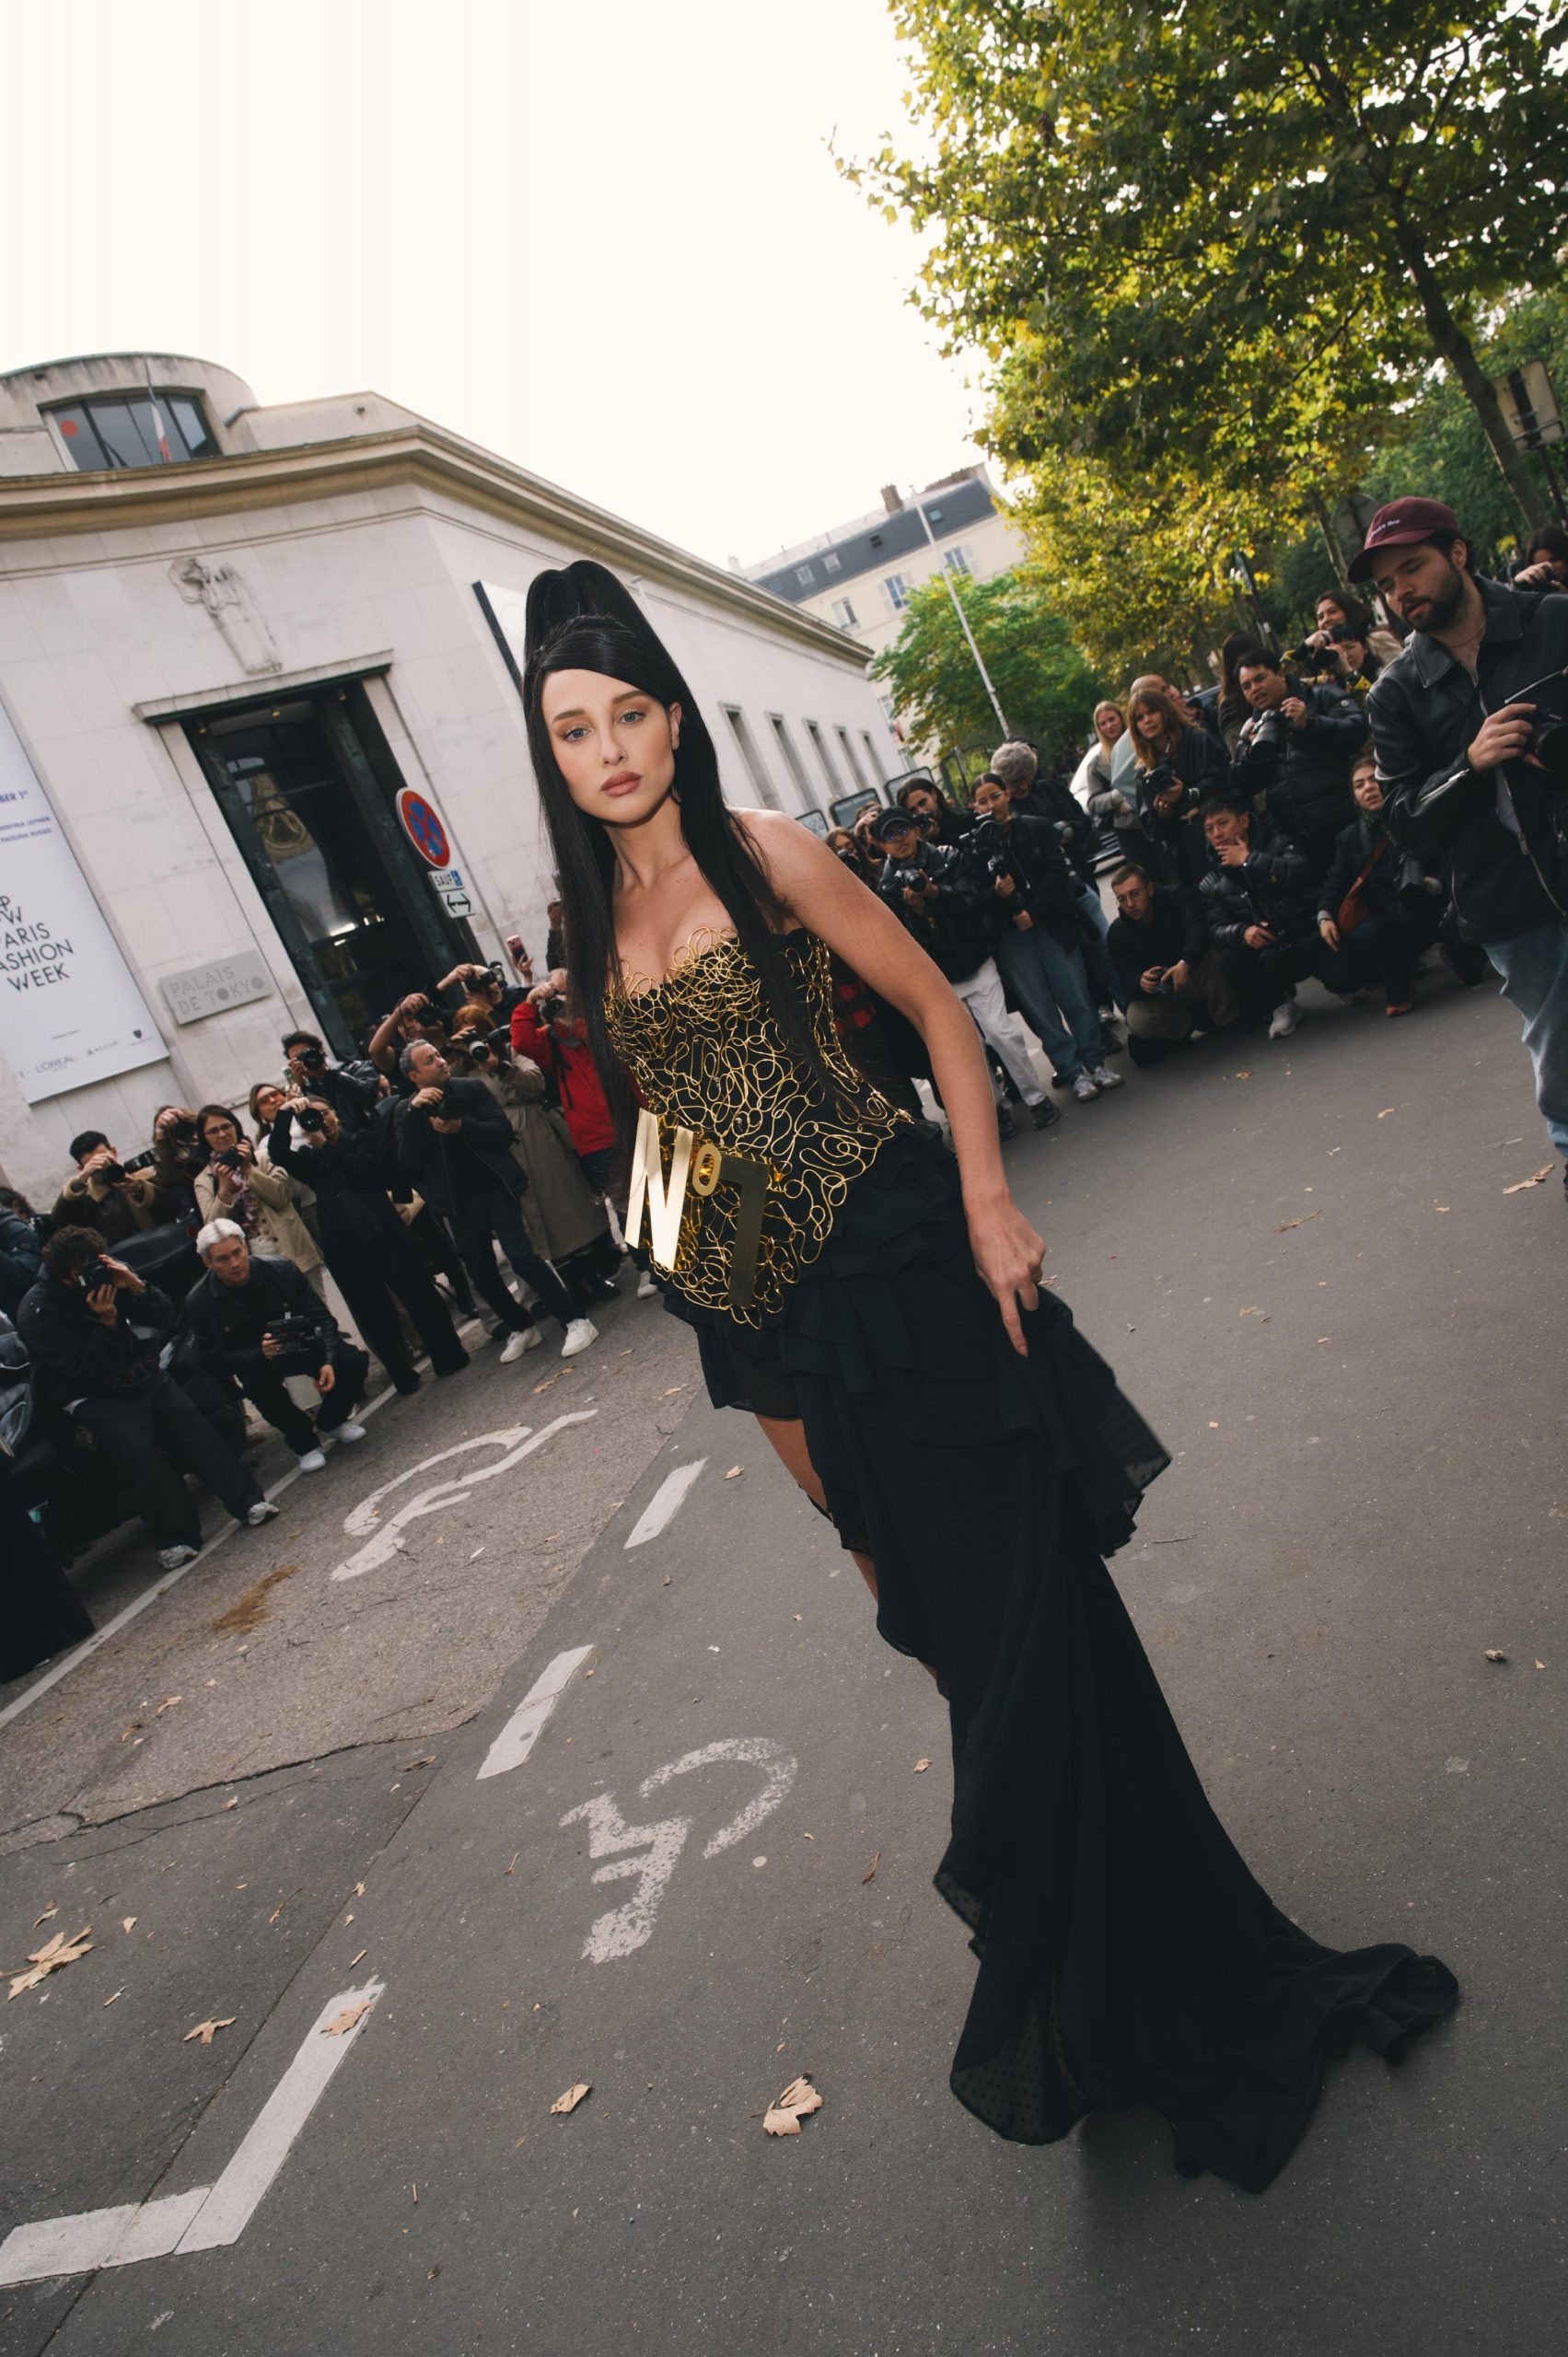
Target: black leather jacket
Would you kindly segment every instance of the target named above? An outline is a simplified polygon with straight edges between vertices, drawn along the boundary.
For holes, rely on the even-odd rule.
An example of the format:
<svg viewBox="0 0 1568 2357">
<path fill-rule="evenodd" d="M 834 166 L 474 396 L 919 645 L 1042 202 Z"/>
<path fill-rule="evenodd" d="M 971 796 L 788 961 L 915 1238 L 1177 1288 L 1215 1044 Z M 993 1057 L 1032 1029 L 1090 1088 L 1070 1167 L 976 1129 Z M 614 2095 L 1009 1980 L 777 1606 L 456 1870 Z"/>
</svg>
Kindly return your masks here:
<svg viewBox="0 0 1568 2357">
<path fill-rule="evenodd" d="M 1161 882 L 1196 890 L 1207 864 L 1208 848 L 1198 812 L 1203 801 L 1215 795 L 1232 796 L 1230 772 L 1222 749 L 1202 727 L 1194 726 L 1180 733 L 1168 758 L 1172 779 L 1183 791 L 1170 813 L 1162 815 L 1155 807 L 1154 789 L 1159 773 L 1139 765 L 1134 770 L 1139 822 L 1152 848 Z"/>
<path fill-rule="evenodd" d="M 187 1296 L 186 1315 L 203 1363 L 211 1372 L 235 1377 L 242 1384 L 261 1374 L 312 1374 L 330 1362 L 334 1348 L 344 1341 L 331 1314 L 303 1274 L 290 1260 L 251 1252 L 249 1282 L 241 1287 L 227 1284 L 209 1269 Z M 285 1352 L 269 1359 L 261 1347 L 261 1338 L 285 1313 L 309 1324 L 310 1339 L 300 1350 Z"/>
<path fill-rule="evenodd" d="M 1262 792 L 1268 815 L 1275 827 L 1297 838 L 1339 831 L 1355 814 L 1350 782 L 1352 763 L 1368 733 L 1365 716 L 1354 698 L 1329 683 L 1308 683 L 1287 672 L 1286 696 L 1299 697 L 1307 707 L 1307 722 L 1299 729 L 1282 718 L 1283 734 L 1276 749 L 1242 735 L 1232 770 L 1233 781 L 1248 799 Z"/>
<path fill-rule="evenodd" d="M 1475 679 L 1436 639 L 1416 633 L 1376 680 L 1367 713 L 1387 791 L 1412 842 L 1434 854 L 1446 872 L 1464 939 L 1481 942 L 1507 939 L 1568 914 L 1568 797 L 1523 761 L 1481 773 L 1471 770 L 1465 756 L 1488 711 L 1495 711 L 1548 673 L 1568 666 L 1568 594 L 1523 592 L 1487 579 L 1477 579 L 1487 619 Z M 1530 697 L 1538 715 L 1568 714 L 1568 680 L 1557 679 Z M 1516 835 L 1498 816 L 1500 778 L 1506 785 L 1521 831 Z"/>
<path fill-rule="evenodd" d="M 1201 910 L 1192 897 L 1172 887 L 1156 885 L 1151 919 L 1144 924 L 1120 914 L 1109 924 L 1107 946 L 1113 965 L 1130 1000 L 1147 998 L 1141 977 L 1152 967 L 1168 968 L 1183 961 L 1195 970 L 1210 948 L 1209 937 Z"/>
<path fill-rule="evenodd" d="M 993 894 L 1005 924 L 1021 911 L 1067 948 L 1079 947 L 1084 935 L 1078 910 L 1079 883 L 1068 863 L 1063 840 L 1051 819 L 1016 811 L 1005 822 L 980 819 L 958 856 L 968 864 L 975 892 Z M 997 893 L 994 887 L 1002 875 L 1010 877 L 1016 888 L 1008 896 Z"/>
<path fill-rule="evenodd" d="M 398 1163 L 425 1198 L 449 1216 L 456 1216 L 468 1202 L 497 1188 L 519 1197 L 528 1182 L 513 1152 L 514 1137 L 507 1115 L 482 1081 L 456 1076 L 447 1081 L 445 1092 L 449 1113 L 460 1119 L 461 1128 L 448 1136 L 433 1129 L 429 1112 L 407 1098 L 399 1102 L 392 1116 Z"/>
<path fill-rule="evenodd" d="M 1255 815 L 1251 820 L 1248 859 L 1243 865 L 1225 866 L 1213 857 L 1200 887 L 1201 902 L 1211 937 L 1218 948 L 1230 949 L 1247 946 L 1243 936 L 1249 926 L 1262 924 L 1272 927 L 1277 947 L 1292 946 L 1317 936 L 1309 859 L 1297 844 Z"/>
<path fill-rule="evenodd" d="M 911 908 L 890 861 L 876 888 L 949 981 L 963 981 L 975 973 L 992 953 L 1004 920 L 1002 900 L 990 892 L 989 878 L 981 877 L 967 850 L 948 849 L 922 841 L 907 865 L 919 866 L 937 890 L 921 908 Z"/>
<path fill-rule="evenodd" d="M 140 1294 L 118 1293 L 114 1325 L 108 1326 L 92 1312 L 79 1285 L 44 1274 L 31 1288 L 18 1306 L 16 1323 L 34 1361 L 36 1391 L 41 1404 L 61 1408 L 76 1399 L 143 1393 L 161 1380 L 160 1353 L 175 1325 L 173 1306 L 157 1288 L 145 1284 Z"/>
</svg>

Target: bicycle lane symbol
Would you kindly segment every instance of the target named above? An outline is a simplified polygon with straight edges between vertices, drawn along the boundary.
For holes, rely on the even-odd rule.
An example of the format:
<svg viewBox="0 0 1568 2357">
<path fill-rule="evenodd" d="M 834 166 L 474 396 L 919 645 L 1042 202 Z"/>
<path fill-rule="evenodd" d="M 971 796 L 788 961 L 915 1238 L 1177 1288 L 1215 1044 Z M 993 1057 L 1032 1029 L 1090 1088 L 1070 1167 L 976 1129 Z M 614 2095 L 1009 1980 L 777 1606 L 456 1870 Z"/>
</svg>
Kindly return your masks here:
<svg viewBox="0 0 1568 2357">
<path fill-rule="evenodd" d="M 333 1569 L 331 1579 L 339 1582 L 363 1576 L 402 1550 L 401 1531 L 412 1522 L 466 1502 L 474 1486 L 507 1472 L 564 1428 L 595 1419 L 597 1408 L 560 1414 L 539 1432 L 526 1425 L 473 1436 L 421 1460 L 371 1492 L 344 1520 L 343 1530 L 349 1538 L 366 1538 L 366 1543 Z M 456 1479 L 446 1479 L 403 1501 L 383 1524 L 382 1506 L 394 1492 L 450 1460 L 482 1449 L 499 1449 L 505 1453 Z"/>
</svg>

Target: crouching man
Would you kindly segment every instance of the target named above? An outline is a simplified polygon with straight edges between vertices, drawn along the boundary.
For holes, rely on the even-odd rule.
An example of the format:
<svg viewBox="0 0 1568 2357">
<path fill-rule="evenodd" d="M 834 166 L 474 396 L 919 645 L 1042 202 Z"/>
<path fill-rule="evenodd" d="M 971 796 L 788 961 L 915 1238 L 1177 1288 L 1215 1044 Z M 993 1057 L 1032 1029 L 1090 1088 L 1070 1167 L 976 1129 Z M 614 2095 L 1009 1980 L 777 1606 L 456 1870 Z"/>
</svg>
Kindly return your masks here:
<svg viewBox="0 0 1568 2357">
<path fill-rule="evenodd" d="M 218 1218 L 201 1229 L 196 1244 L 206 1271 L 187 1297 L 188 1322 L 209 1368 L 235 1378 L 259 1412 L 280 1432 L 305 1472 L 319 1471 L 326 1463 L 320 1442 L 331 1437 L 353 1444 L 365 1438 L 364 1427 L 352 1419 L 365 1391 L 369 1357 L 346 1340 L 302 1272 L 290 1260 L 252 1253 L 238 1225 Z M 289 1380 L 307 1376 L 321 1398 L 315 1419 L 290 1396 Z"/>
<path fill-rule="evenodd" d="M 1237 1003 L 1211 946 L 1202 911 L 1190 895 L 1174 886 L 1156 885 L 1144 869 L 1129 864 L 1110 879 L 1120 915 L 1110 925 L 1108 946 L 1125 994 L 1131 1060 L 1141 1066 L 1160 1061 L 1189 1038 L 1236 1021 Z"/>
</svg>

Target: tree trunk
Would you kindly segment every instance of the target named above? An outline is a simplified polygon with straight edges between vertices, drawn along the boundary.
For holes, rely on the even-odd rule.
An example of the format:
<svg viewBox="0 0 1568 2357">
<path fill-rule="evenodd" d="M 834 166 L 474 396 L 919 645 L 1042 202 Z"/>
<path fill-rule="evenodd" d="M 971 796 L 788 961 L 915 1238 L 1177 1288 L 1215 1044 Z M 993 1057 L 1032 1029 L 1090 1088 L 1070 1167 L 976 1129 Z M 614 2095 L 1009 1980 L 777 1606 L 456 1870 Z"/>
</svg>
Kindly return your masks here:
<svg viewBox="0 0 1568 2357">
<path fill-rule="evenodd" d="M 1482 369 L 1470 342 L 1451 311 L 1418 237 L 1395 213 L 1391 225 L 1397 245 L 1414 284 L 1433 342 L 1470 401 L 1528 530 L 1548 520 L 1545 503 L 1524 456 L 1513 440 L 1490 378 Z"/>
<path fill-rule="evenodd" d="M 1351 590 L 1344 557 L 1325 503 L 1321 498 L 1313 498 L 1312 507 L 1333 574 L 1342 589 Z"/>
</svg>

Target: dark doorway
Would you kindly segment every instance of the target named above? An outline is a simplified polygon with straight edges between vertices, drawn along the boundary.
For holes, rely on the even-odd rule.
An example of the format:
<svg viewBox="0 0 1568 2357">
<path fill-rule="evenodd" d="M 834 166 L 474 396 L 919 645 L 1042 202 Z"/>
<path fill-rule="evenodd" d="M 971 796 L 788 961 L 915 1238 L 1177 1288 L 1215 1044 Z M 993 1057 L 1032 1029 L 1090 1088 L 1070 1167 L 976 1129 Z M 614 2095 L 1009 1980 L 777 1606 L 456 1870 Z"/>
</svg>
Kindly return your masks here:
<svg viewBox="0 0 1568 2357">
<path fill-rule="evenodd" d="M 403 783 L 361 685 L 316 690 L 275 703 L 219 711 L 187 722 L 188 735 L 335 1054 L 352 1054 L 402 995 L 427 988 L 455 963 L 478 954 L 470 928 L 448 915 L 431 885 L 429 870 L 402 831 L 395 812 L 395 793 Z"/>
</svg>

